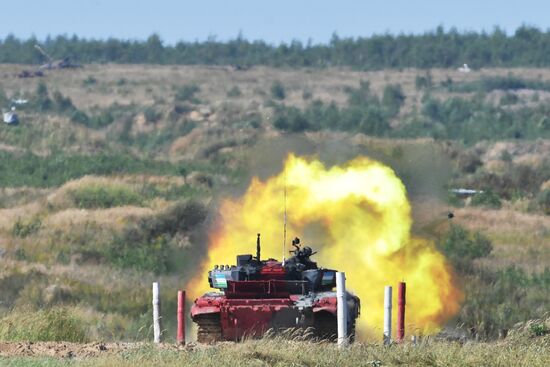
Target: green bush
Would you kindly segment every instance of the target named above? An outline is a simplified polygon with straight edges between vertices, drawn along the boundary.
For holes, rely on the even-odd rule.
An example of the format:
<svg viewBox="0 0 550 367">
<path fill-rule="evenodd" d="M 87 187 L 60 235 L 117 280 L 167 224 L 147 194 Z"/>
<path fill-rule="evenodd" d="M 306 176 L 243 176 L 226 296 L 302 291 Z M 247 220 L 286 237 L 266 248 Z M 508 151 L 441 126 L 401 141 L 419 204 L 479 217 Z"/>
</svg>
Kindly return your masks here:
<svg viewBox="0 0 550 367">
<path fill-rule="evenodd" d="M 70 98 L 68 97 L 63 96 L 59 91 L 55 91 L 53 94 L 53 102 L 57 111 L 61 113 L 70 112 L 76 110 L 76 109 L 72 102 Z"/>
<path fill-rule="evenodd" d="M 30 100 L 30 107 L 35 107 L 38 111 L 43 112 L 49 111 L 53 107 L 53 103 L 49 97 L 48 89 L 45 83 L 41 81 L 38 84 L 34 94 Z"/>
<path fill-rule="evenodd" d="M 304 90 L 302 94 L 303 101 L 304 100 L 310 100 L 313 96 L 313 94 L 311 90 Z"/>
<path fill-rule="evenodd" d="M 0 340 L 11 341 L 29 341 L 33 342 L 44 341 L 56 341 L 75 342 L 80 343 L 88 341 L 87 333 L 82 320 L 65 308 L 56 308 L 44 310 L 32 310 L 25 308 L 17 311 L 12 311 L 5 316 L 0 321 Z"/>
<path fill-rule="evenodd" d="M 70 118 L 72 122 L 77 123 L 84 125 L 88 125 L 89 123 L 89 118 L 87 114 L 82 111 L 78 110 L 74 110 Z"/>
<path fill-rule="evenodd" d="M 179 87 L 176 91 L 175 98 L 176 101 L 181 102 L 186 102 L 184 101 L 190 102 L 196 104 L 200 102 L 196 97 L 195 95 L 200 91 L 200 87 L 198 85 L 194 84 L 187 84 L 189 85 L 184 85 Z"/>
<path fill-rule="evenodd" d="M 543 323 L 539 323 L 537 324 L 533 324 L 530 326 L 530 330 L 533 335 L 536 336 L 542 336 L 546 335 L 550 333 L 550 329 Z"/>
<path fill-rule="evenodd" d="M 41 219 L 37 215 L 26 221 L 20 219 L 22 218 L 18 218 L 14 225 L 12 229 L 12 235 L 14 236 L 23 238 L 28 236 L 39 231 L 42 225 Z"/>
<path fill-rule="evenodd" d="M 492 250 L 492 245 L 489 239 L 480 233 L 478 232 L 472 233 L 457 225 L 452 225 L 449 231 L 446 235 L 438 244 L 439 248 L 457 269 L 467 272 L 472 270 L 473 260 L 488 256 Z"/>
<path fill-rule="evenodd" d="M 286 93 L 284 85 L 279 81 L 274 81 L 271 86 L 271 90 L 270 88 L 272 98 L 279 100 L 284 100 L 286 97 Z"/>
<path fill-rule="evenodd" d="M 517 323 L 532 319 L 539 319 L 545 316 L 547 305 L 550 301 L 550 268 L 545 268 L 544 272 L 529 274 L 520 268 L 512 266 L 505 269 L 494 272 L 480 269 L 464 276 L 465 290 L 465 301 L 457 318 L 457 323 L 462 324 L 474 334 L 483 338 L 494 338 L 498 336 L 503 336 Z M 537 330 L 544 334 L 544 330 L 535 329 L 530 331 L 536 335 Z"/>
<path fill-rule="evenodd" d="M 146 107 L 143 111 L 146 122 L 148 122 L 152 123 L 156 122 L 160 119 L 161 115 L 154 107 L 148 106 L 150 107 Z"/>
<path fill-rule="evenodd" d="M 92 76 L 89 76 L 83 80 L 82 84 L 86 87 L 94 85 L 97 83 L 97 79 L 96 78 Z"/>
<path fill-rule="evenodd" d="M 190 200 L 177 202 L 156 216 L 141 219 L 136 223 L 129 224 L 121 234 L 115 238 L 104 254 L 107 260 L 114 265 L 123 268 L 134 268 L 140 270 L 151 271 L 158 274 L 172 271 L 182 264 L 176 263 L 179 257 L 178 253 L 183 250 L 171 246 L 171 240 L 178 233 L 190 231 L 203 223 L 206 218 L 207 210 L 203 204 Z"/>
<path fill-rule="evenodd" d="M 545 214 L 550 215 L 550 189 L 545 189 L 538 194 L 537 198 L 537 202 L 541 209 Z"/>
<path fill-rule="evenodd" d="M 136 157 L 125 153 L 102 153 L 90 155 L 78 154 L 70 154 L 63 152 L 56 152 L 46 156 L 40 156 L 27 152 L 22 154 L 0 151 L 0 187 L 12 187 L 23 186 L 46 187 L 58 186 L 67 181 L 87 175 L 104 175 L 128 173 L 157 174 L 165 175 L 177 174 L 177 166 L 167 161 L 154 161 L 150 159 Z"/>
<path fill-rule="evenodd" d="M 347 87 L 344 90 L 348 96 L 348 104 L 351 106 L 364 106 L 372 104 L 377 104 L 379 103 L 378 99 L 375 95 L 371 94 L 370 87 L 370 81 L 359 81 L 359 88 L 355 88 Z"/>
<path fill-rule="evenodd" d="M 239 87 L 238 86 L 234 86 L 227 92 L 227 96 L 231 98 L 234 98 L 242 96 L 242 93 Z"/>
<path fill-rule="evenodd" d="M 102 208 L 108 208 L 128 205 L 139 206 L 143 206 L 143 198 L 136 192 L 122 185 L 108 185 L 104 186 L 100 185 L 91 185 L 72 190 L 69 194 L 77 207 L 85 209 Z"/>
<path fill-rule="evenodd" d="M 516 94 L 512 93 L 506 93 L 500 100 L 500 104 L 504 106 L 509 105 L 513 105 L 518 103 L 519 102 L 519 98 Z"/>
<path fill-rule="evenodd" d="M 382 103 L 388 114 L 393 117 L 397 115 L 405 101 L 405 95 L 400 84 L 396 84 L 394 85 L 387 85 L 384 89 L 383 94 Z"/>
<path fill-rule="evenodd" d="M 121 105 L 114 103 L 106 108 L 96 108 L 88 114 L 73 107 L 66 111 L 70 112 L 71 121 L 77 123 L 84 125 L 89 128 L 96 129 L 101 129 L 111 124 L 118 119 L 123 119 L 133 115 L 135 108 L 133 105 Z"/>
<path fill-rule="evenodd" d="M 165 236 L 160 236 L 149 241 L 128 243 L 125 238 L 117 238 L 105 252 L 105 256 L 110 263 L 121 268 L 133 268 L 142 271 L 150 271 L 156 274 L 166 273 L 170 268 L 171 261 L 173 254 L 173 250 L 169 246 L 169 239 Z"/>
<path fill-rule="evenodd" d="M 274 127 L 280 130 L 292 132 L 302 132 L 308 130 L 310 127 L 310 123 L 304 115 L 300 113 L 298 109 L 294 108 L 290 108 L 283 113 L 279 113 L 274 122 Z"/>
<path fill-rule="evenodd" d="M 8 99 L 6 95 L 4 90 L 0 86 L 0 105 L 4 106 L 8 105 L 10 101 Z"/>
<path fill-rule="evenodd" d="M 425 76 L 416 75 L 415 80 L 415 86 L 416 90 L 430 89 L 433 85 L 433 81 L 432 78 L 431 73 L 427 72 Z"/>
<path fill-rule="evenodd" d="M 501 208 L 502 204 L 500 198 L 495 192 L 490 189 L 486 189 L 479 193 L 474 195 L 471 200 L 471 205 L 476 206 L 482 206 L 490 208 L 497 209 Z"/>
<path fill-rule="evenodd" d="M 97 114 L 90 116 L 86 124 L 88 127 L 96 129 L 108 126 L 109 125 L 115 120 L 113 113 L 108 109 L 106 109 Z"/>
</svg>

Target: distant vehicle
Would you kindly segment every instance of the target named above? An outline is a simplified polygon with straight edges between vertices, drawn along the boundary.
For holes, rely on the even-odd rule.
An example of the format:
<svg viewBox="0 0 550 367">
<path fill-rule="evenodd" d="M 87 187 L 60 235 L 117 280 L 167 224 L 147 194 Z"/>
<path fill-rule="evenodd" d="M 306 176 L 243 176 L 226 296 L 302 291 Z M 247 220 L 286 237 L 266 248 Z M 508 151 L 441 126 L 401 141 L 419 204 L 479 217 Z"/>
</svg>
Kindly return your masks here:
<svg viewBox="0 0 550 367">
<path fill-rule="evenodd" d="M 24 78 L 43 77 L 44 75 L 44 73 L 40 70 L 35 70 L 31 71 L 27 70 L 23 70 L 15 75 L 19 78 Z"/>
<path fill-rule="evenodd" d="M 15 107 L 12 107 L 11 110 L 7 111 L 8 112 L 3 112 L 3 120 L 6 124 L 10 124 L 11 125 L 16 124 L 19 122 L 18 117 L 15 111 Z"/>
<path fill-rule="evenodd" d="M 481 190 L 470 189 L 462 188 L 453 188 L 455 189 L 450 189 L 450 192 L 458 196 L 468 197 L 474 195 L 483 193 L 483 191 Z"/>
<path fill-rule="evenodd" d="M 17 105 L 22 105 L 28 103 L 28 100 L 27 99 L 23 99 L 19 98 L 20 99 L 12 99 L 12 102 Z"/>
<path fill-rule="evenodd" d="M 57 60 L 55 60 L 42 48 L 37 43 L 34 47 L 48 60 L 48 63 L 42 65 L 38 68 L 41 70 L 63 69 L 70 68 L 78 68 L 82 67 L 80 64 L 72 63 L 69 57 Z"/>
<path fill-rule="evenodd" d="M 468 64 L 465 63 L 465 64 L 457 69 L 459 72 L 468 73 L 471 71 L 471 70 L 468 65 Z"/>
</svg>

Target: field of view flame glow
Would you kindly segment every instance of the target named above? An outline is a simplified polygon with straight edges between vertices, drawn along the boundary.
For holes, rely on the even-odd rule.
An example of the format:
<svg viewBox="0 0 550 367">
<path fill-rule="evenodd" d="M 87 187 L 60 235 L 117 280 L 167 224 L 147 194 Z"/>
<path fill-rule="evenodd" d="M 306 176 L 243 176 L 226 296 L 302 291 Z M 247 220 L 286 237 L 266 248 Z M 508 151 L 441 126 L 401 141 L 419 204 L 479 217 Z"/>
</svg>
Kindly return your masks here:
<svg viewBox="0 0 550 367">
<path fill-rule="evenodd" d="M 205 275 L 215 264 L 233 264 L 237 254 L 254 253 L 256 234 L 262 233 L 262 257 L 281 259 L 283 244 L 284 192 L 286 185 L 287 227 L 287 243 L 296 236 L 319 253 L 312 258 L 320 266 L 346 272 L 347 289 L 361 298 L 361 315 L 357 322 L 359 338 L 364 340 L 380 336 L 383 323 L 383 308 L 384 286 L 391 285 L 396 289 L 397 283 L 404 280 L 407 284 L 406 334 L 431 334 L 440 330 L 444 323 L 457 313 L 463 296 L 454 279 L 452 269 L 431 241 L 413 236 L 411 232 L 411 210 L 404 185 L 391 168 L 366 157 L 359 157 L 341 165 L 328 167 L 316 159 L 298 157 L 291 154 L 287 158 L 282 172 L 264 181 L 254 177 L 244 196 L 237 198 L 229 198 L 222 201 L 216 222 L 210 233 L 207 257 L 188 287 L 192 292 L 191 297 L 198 297 L 209 290 Z"/>
</svg>

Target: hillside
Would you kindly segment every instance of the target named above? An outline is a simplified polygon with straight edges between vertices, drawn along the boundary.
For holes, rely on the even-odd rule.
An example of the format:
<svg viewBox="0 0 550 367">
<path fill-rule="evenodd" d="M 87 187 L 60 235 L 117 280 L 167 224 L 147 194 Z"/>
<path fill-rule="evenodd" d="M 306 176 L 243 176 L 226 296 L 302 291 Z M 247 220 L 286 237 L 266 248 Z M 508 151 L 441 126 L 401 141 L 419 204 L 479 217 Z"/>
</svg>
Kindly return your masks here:
<svg viewBox="0 0 550 367">
<path fill-rule="evenodd" d="M 84 340 L 142 340 L 150 338 L 149 290 L 152 280 L 161 279 L 166 315 L 174 315 L 173 295 L 194 275 L 196 263 L 205 255 L 208 229 L 220 198 L 242 192 L 253 174 L 265 178 L 279 171 L 287 152 L 318 156 L 329 164 L 339 164 L 362 153 L 390 165 L 404 181 L 412 202 L 415 233 L 436 241 L 458 269 L 466 294 L 465 304 L 454 322 L 482 338 L 497 338 L 519 321 L 541 317 L 548 311 L 550 279 L 550 126 L 547 109 L 550 98 L 550 69 L 483 69 L 464 74 L 453 69 L 373 71 L 365 72 L 338 68 L 312 69 L 254 67 L 244 70 L 220 66 L 175 66 L 92 64 L 79 69 L 50 71 L 42 78 L 21 79 L 13 76 L 28 66 L 2 64 L 0 102 L 6 108 L 12 99 L 28 99 L 28 103 L 17 107 L 20 125 L 0 125 L 0 316 L 5 321 L 16 320 L 29 310 L 56 309 L 63 306 L 86 327 Z M 457 260 L 457 244 L 474 248 L 487 239 L 492 244 L 489 252 L 468 254 L 466 263 Z M 485 191 L 468 199 L 449 194 L 449 189 L 462 187 Z M 17 332 L 0 328 L 0 339 L 17 339 Z"/>
</svg>

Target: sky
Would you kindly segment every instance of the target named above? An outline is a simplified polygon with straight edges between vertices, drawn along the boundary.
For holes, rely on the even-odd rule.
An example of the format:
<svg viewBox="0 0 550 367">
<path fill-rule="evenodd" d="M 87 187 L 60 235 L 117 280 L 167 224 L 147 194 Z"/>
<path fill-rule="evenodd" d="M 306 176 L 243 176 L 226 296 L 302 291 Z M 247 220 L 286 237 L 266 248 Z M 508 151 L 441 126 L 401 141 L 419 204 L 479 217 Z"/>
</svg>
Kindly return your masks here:
<svg viewBox="0 0 550 367">
<path fill-rule="evenodd" d="M 114 38 L 138 40 L 144 39 L 156 32 L 166 44 L 173 44 L 179 41 L 203 41 L 214 36 L 216 40 L 224 41 L 235 38 L 240 34 L 248 40 L 263 40 L 272 44 L 297 40 L 304 42 L 327 43 L 335 32 L 339 37 L 355 37 L 386 33 L 421 33 L 433 30 L 441 24 L 447 29 L 455 27 L 460 31 L 492 31 L 496 25 L 511 34 L 522 24 L 537 26 L 545 31 L 549 26 L 550 0 L 524 0 L 520 1 L 492 0 L 341 0 L 336 1 L 320 0 L 153 0 L 0 0 L 0 38 L 11 33 L 20 38 L 27 38 L 33 35 L 40 39 L 61 34 L 98 39 Z"/>
</svg>

